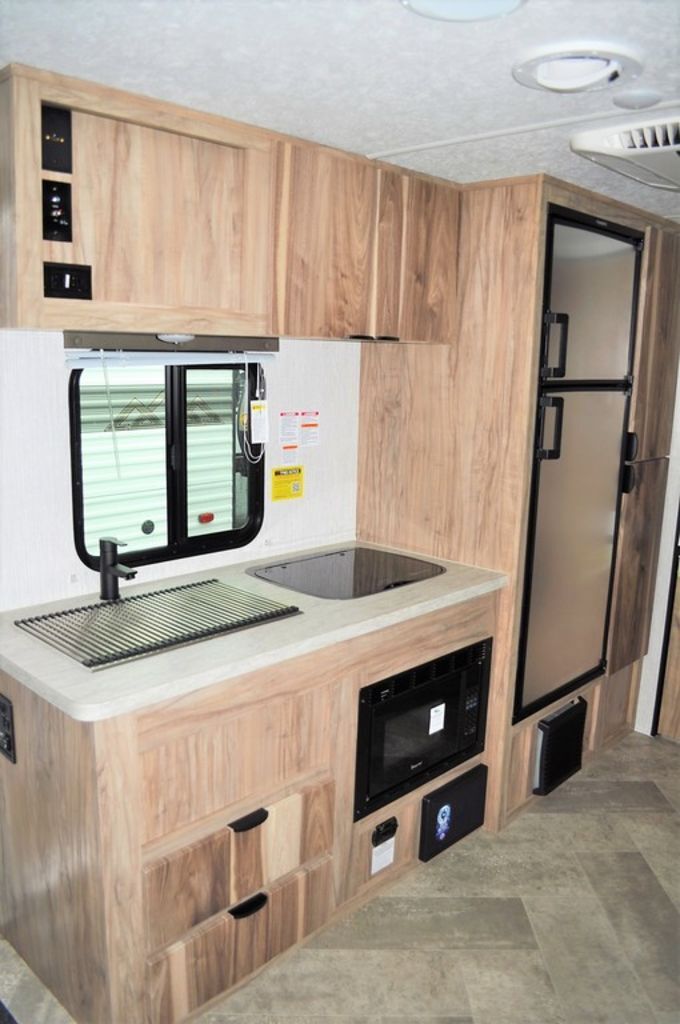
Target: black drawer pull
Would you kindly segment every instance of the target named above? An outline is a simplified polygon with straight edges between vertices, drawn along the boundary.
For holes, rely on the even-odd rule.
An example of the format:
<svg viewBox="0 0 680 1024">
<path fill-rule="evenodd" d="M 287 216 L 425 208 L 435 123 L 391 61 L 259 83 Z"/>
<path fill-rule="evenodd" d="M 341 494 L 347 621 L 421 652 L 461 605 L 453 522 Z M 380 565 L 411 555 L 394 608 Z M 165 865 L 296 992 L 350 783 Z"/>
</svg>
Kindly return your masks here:
<svg viewBox="0 0 680 1024">
<path fill-rule="evenodd" d="M 347 334 L 347 340 L 372 341 L 376 340 L 374 336 L 369 335 L 365 334 Z"/>
<path fill-rule="evenodd" d="M 401 339 L 397 336 L 385 335 L 378 335 L 375 340 L 379 341 L 392 342 L 397 342 Z"/>
<path fill-rule="evenodd" d="M 248 831 L 262 824 L 267 820 L 269 813 L 265 808 L 259 808 L 253 812 L 230 823 L 228 827 L 237 833 Z"/>
<path fill-rule="evenodd" d="M 267 893 L 261 892 L 229 910 L 229 914 L 236 919 L 242 919 L 251 916 L 260 910 L 266 905 L 268 898 Z"/>
</svg>

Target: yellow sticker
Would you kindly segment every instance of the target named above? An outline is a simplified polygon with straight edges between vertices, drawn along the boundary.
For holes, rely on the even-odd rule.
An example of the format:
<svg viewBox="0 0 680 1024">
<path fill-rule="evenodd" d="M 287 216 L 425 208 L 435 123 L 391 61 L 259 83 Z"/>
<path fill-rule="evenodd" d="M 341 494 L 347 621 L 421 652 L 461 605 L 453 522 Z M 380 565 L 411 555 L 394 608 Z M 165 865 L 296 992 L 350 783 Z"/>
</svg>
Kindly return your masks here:
<svg viewBox="0 0 680 1024">
<path fill-rule="evenodd" d="M 293 466 L 283 466 L 272 469 L 272 500 L 276 501 L 302 498 L 304 489 L 304 468 L 298 464 Z"/>
</svg>

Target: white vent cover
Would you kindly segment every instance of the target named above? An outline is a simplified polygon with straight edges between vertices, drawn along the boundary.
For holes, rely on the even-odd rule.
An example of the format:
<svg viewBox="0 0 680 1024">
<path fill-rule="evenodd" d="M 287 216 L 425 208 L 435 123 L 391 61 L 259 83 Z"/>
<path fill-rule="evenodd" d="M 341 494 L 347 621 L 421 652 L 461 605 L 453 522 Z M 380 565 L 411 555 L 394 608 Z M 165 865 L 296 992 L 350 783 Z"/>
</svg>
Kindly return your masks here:
<svg viewBox="0 0 680 1024">
<path fill-rule="evenodd" d="M 576 153 L 642 183 L 658 188 L 680 192 L 680 115 L 675 114 L 667 117 L 659 116 L 613 127 L 608 127 L 576 133 L 570 140 L 571 149 Z"/>
</svg>

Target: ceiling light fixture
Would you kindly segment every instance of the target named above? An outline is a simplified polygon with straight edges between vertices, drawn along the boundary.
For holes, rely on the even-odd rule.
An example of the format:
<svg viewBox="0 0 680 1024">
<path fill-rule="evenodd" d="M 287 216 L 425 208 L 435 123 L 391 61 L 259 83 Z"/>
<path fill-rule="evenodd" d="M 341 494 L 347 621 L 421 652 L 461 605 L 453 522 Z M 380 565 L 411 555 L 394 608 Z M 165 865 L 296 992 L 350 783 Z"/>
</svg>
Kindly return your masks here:
<svg viewBox="0 0 680 1024">
<path fill-rule="evenodd" d="M 623 78 L 634 79 L 642 72 L 642 66 L 639 60 L 630 53 L 601 46 L 579 46 L 555 51 L 545 51 L 532 54 L 515 65 L 512 70 L 513 75 L 520 84 L 536 89 L 568 93 L 600 89 L 619 81 Z"/>
<path fill-rule="evenodd" d="M 491 19 L 511 13 L 523 4 L 527 0 L 401 0 L 401 4 L 414 13 L 432 19 L 450 21 L 474 21 Z"/>
</svg>

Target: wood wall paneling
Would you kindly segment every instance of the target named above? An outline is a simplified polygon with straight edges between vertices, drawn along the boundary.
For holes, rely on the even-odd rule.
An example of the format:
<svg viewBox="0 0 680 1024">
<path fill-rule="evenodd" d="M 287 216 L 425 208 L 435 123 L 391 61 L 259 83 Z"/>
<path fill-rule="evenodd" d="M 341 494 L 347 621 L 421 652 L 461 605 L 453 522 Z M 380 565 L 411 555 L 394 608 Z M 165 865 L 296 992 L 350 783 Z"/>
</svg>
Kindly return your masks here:
<svg viewBox="0 0 680 1024">
<path fill-rule="evenodd" d="M 403 282 L 406 246 L 405 242 L 407 193 L 409 185 L 409 178 L 400 171 L 381 168 L 379 172 L 378 205 L 373 275 L 370 333 L 376 336 L 398 338 L 402 329 L 401 319 L 403 295 Z"/>
<path fill-rule="evenodd" d="M 0 691 L 13 702 L 17 760 L 16 765 L 0 757 L 0 865 L 0 931 L 69 1012 L 79 1021 L 114 1024 L 109 996 L 110 938 L 117 948 L 117 936 L 107 934 L 105 896 L 102 875 L 102 850 L 99 837 L 98 786 L 92 729 L 87 724 L 75 722 L 0 671 Z M 127 885 L 124 881 L 123 901 L 128 899 Z"/>
<path fill-rule="evenodd" d="M 641 658 L 647 651 L 648 645 L 668 467 L 668 459 L 658 459 L 635 464 L 636 483 L 632 493 L 623 496 L 621 510 L 617 556 L 612 604 L 607 671 L 611 676 Z"/>
</svg>

